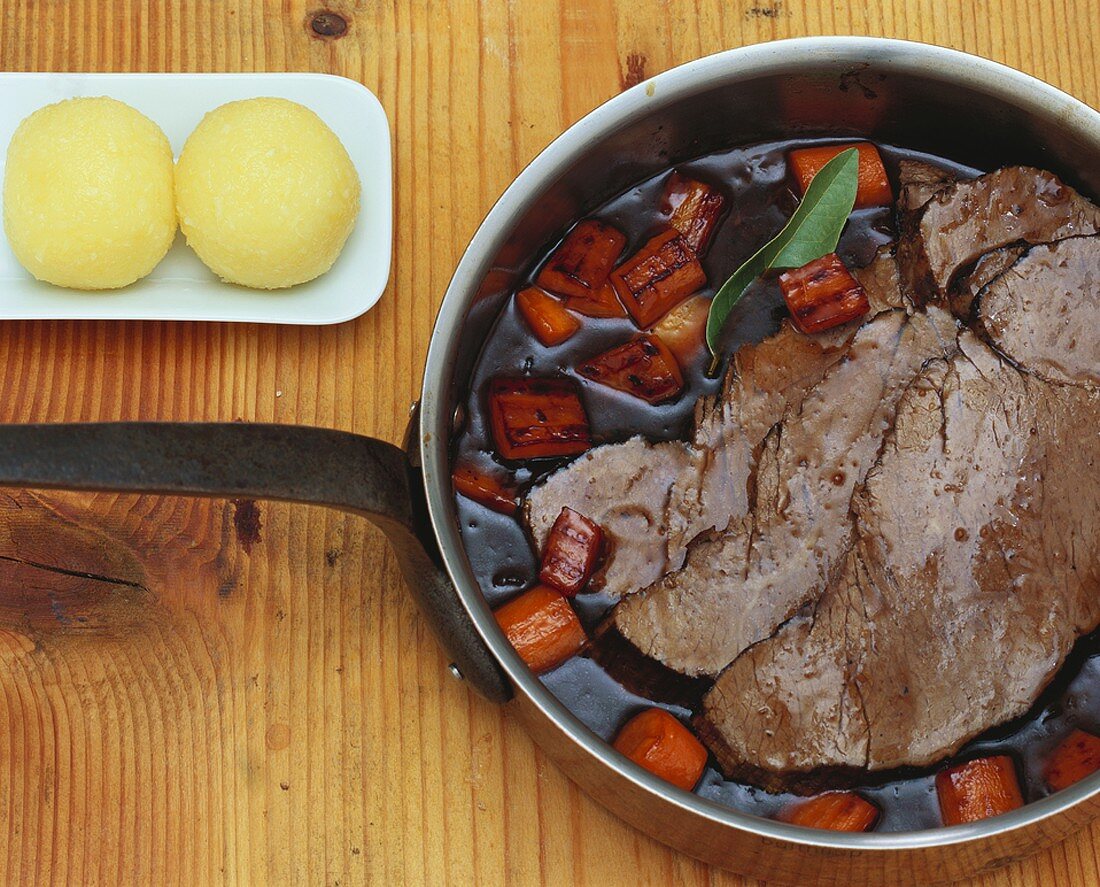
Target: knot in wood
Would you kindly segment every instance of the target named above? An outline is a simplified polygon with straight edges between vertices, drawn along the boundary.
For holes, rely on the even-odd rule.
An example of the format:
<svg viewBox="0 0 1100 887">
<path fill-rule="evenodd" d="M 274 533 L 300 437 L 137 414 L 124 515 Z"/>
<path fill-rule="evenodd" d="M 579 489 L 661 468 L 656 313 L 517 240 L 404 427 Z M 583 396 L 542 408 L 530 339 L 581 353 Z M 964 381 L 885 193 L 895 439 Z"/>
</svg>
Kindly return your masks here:
<svg viewBox="0 0 1100 887">
<path fill-rule="evenodd" d="M 348 22 L 343 16 L 335 12 L 325 10 L 314 13 L 310 16 L 309 25 L 314 34 L 323 37 L 339 38 L 347 32 Z"/>
</svg>

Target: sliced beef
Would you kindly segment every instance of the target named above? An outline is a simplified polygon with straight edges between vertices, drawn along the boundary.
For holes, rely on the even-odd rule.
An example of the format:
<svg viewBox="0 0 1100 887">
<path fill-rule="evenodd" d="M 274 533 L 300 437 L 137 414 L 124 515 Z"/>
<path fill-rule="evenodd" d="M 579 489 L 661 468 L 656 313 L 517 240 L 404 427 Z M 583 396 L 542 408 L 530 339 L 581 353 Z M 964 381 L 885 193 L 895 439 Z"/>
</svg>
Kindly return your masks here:
<svg viewBox="0 0 1100 887">
<path fill-rule="evenodd" d="M 664 569 L 670 558 L 667 528 L 673 480 L 687 471 L 693 460 L 692 449 L 680 441 L 651 443 L 639 436 L 623 442 L 596 447 L 531 490 L 526 503 L 528 524 L 539 552 L 543 550 L 551 527 L 563 507 L 567 506 L 598 523 L 610 544 L 608 557 L 591 583 L 615 594 L 647 584 Z"/>
<path fill-rule="evenodd" d="M 842 564 L 852 534 L 848 513 L 851 495 L 875 461 L 900 396 L 928 360 L 954 351 L 956 326 L 951 316 L 936 308 L 908 317 L 900 310 L 885 312 L 860 328 L 842 360 L 830 367 L 818 385 L 801 402 L 791 405 L 766 438 L 752 479 L 750 508 L 732 520 L 724 531 L 709 534 L 691 543 L 684 567 L 619 603 L 609 617 L 615 629 L 643 654 L 687 675 L 715 675 L 750 644 L 766 637 L 796 610 L 819 595 Z"/>
<path fill-rule="evenodd" d="M 817 785 L 824 776 L 936 762 L 988 727 L 1022 715 L 1053 676 L 1078 636 L 1100 623 L 1100 395 L 1094 390 L 1050 383 L 1014 368 L 967 332 L 958 355 L 931 363 L 905 394 L 880 459 L 852 500 L 853 541 L 839 572 L 812 612 L 796 617 L 733 662 L 706 696 L 700 728 L 725 771 L 774 787 Z"/>
<path fill-rule="evenodd" d="M 1007 167 L 972 180 L 933 184 L 916 182 L 904 184 L 899 210 L 901 230 L 898 252 L 903 291 L 919 304 L 931 302 L 946 303 L 957 275 L 989 251 L 1018 242 L 1034 244 L 1050 242 L 1072 236 L 1095 234 L 1100 228 L 1100 210 L 1049 172 L 1026 167 Z"/>
<path fill-rule="evenodd" d="M 955 176 L 941 168 L 922 161 L 902 160 L 900 166 L 900 186 L 898 202 L 898 209 L 900 213 L 914 212 L 922 207 L 937 194 L 956 182 Z"/>
<path fill-rule="evenodd" d="M 1028 248 L 1023 245 L 1011 245 L 985 254 L 978 259 L 970 273 L 961 275 L 951 287 L 949 298 L 952 313 L 965 322 L 971 321 L 973 313 L 972 306 L 980 291 L 990 282 L 1010 267 Z"/>
<path fill-rule="evenodd" d="M 921 304 L 910 278 L 914 277 L 922 256 L 919 246 L 920 238 L 920 219 L 924 208 L 932 198 L 955 184 L 957 180 L 954 175 L 934 165 L 919 161 L 904 160 L 900 162 L 898 199 L 896 206 L 898 227 L 900 236 L 895 248 L 898 266 L 899 288 L 908 301 Z"/>
<path fill-rule="evenodd" d="M 600 523 L 609 537 L 611 552 L 592 585 L 618 597 L 645 587 L 682 566 L 688 543 L 704 532 L 723 529 L 748 513 L 751 477 L 758 453 L 769 430 L 818 383 L 827 369 L 842 358 L 855 330 L 855 324 L 808 338 L 785 324 L 777 334 L 760 343 L 739 349 L 720 395 L 699 400 L 692 440 L 652 444 L 639 438 L 595 448 L 530 490 L 524 512 L 535 543 L 540 551 L 561 508 L 566 505 Z M 853 272 L 866 291 L 871 305 L 869 316 L 904 306 L 895 258 L 889 247 L 881 249 L 870 265 Z"/>
<path fill-rule="evenodd" d="M 701 400 L 696 411 L 696 430 L 691 444 L 695 457 L 688 469 L 675 479 L 667 524 L 670 551 L 677 552 L 665 569 L 650 581 L 682 565 L 688 544 L 703 532 L 723 529 L 748 510 L 752 493 L 753 470 L 764 438 L 787 411 L 797 408 L 831 368 L 845 357 L 857 331 L 855 323 L 814 336 L 804 336 L 785 323 L 778 334 L 757 345 L 743 346 L 736 355 L 733 372 L 727 376 L 722 396 Z"/>
<path fill-rule="evenodd" d="M 524 507 L 528 525 L 539 551 L 562 506 L 568 506 L 600 524 L 610 541 L 610 553 L 592 585 L 618 596 L 646 586 L 682 564 L 687 545 L 699 533 L 725 526 L 748 511 L 749 479 L 761 441 L 790 405 L 798 404 L 842 355 L 853 332 L 851 328 L 812 338 L 801 335 L 785 324 L 779 333 L 760 343 L 739 349 L 720 395 L 702 399 L 696 408 L 696 427 L 692 440 L 651 444 L 639 438 L 595 448 L 530 490 Z"/>
<path fill-rule="evenodd" d="M 1077 385 L 1100 386 L 1100 236 L 1064 239 L 1056 243 L 1031 247 L 981 290 L 975 321 L 982 335 L 1018 365 L 1046 380 Z"/>
<path fill-rule="evenodd" d="M 866 292 L 870 306 L 868 317 L 873 317 L 877 314 L 887 310 L 907 307 L 907 303 L 901 291 L 897 262 L 894 253 L 893 244 L 880 248 L 873 260 L 864 268 L 853 270 L 853 275 Z"/>
</svg>

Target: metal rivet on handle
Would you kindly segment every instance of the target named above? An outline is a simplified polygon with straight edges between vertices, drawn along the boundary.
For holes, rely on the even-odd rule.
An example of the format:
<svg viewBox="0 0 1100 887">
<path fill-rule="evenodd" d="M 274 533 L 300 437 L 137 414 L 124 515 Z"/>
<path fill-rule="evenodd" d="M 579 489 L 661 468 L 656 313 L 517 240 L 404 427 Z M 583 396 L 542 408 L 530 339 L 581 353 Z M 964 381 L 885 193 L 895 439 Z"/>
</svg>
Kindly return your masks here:
<svg viewBox="0 0 1100 887">
<path fill-rule="evenodd" d="M 454 663 L 448 664 L 448 670 L 453 677 L 458 680 L 464 680 L 464 677 L 457 665 Z"/>
</svg>

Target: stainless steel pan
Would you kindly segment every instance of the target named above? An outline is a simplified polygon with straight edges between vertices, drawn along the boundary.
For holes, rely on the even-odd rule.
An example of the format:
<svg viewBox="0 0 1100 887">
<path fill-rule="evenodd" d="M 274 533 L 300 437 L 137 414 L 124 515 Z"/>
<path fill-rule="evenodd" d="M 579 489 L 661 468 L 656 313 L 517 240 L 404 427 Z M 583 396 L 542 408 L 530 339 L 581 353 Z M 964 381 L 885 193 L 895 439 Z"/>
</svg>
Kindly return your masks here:
<svg viewBox="0 0 1100 887">
<path fill-rule="evenodd" d="M 492 209 L 464 255 L 445 296 L 429 348 L 420 407 L 404 450 L 354 435 L 311 428 L 260 425 L 110 424 L 0 427 L 0 484 L 228 497 L 245 496 L 324 504 L 362 514 L 378 523 L 393 543 L 411 591 L 455 664 L 452 670 L 491 702 L 509 704 L 542 747 L 588 792 L 634 826 L 693 856 L 752 876 L 805 885 L 907 884 L 949 880 L 995 868 L 1066 836 L 1100 812 L 1100 775 L 1007 815 L 972 825 L 910 833 L 852 835 L 809 830 L 747 815 L 673 788 L 621 757 L 579 722 L 529 673 L 498 629 L 479 591 L 461 545 L 450 483 L 448 444 L 454 414 L 484 336 L 532 253 L 590 207 L 673 163 L 721 148 L 802 133 L 858 135 L 940 154 L 980 167 L 1023 162 L 1051 169 L 1093 198 L 1100 196 L 1100 113 L 1032 77 L 972 56 L 920 44 L 869 38 L 828 37 L 781 41 L 720 53 L 661 74 L 610 101 L 570 128 L 525 169 Z"/>
</svg>

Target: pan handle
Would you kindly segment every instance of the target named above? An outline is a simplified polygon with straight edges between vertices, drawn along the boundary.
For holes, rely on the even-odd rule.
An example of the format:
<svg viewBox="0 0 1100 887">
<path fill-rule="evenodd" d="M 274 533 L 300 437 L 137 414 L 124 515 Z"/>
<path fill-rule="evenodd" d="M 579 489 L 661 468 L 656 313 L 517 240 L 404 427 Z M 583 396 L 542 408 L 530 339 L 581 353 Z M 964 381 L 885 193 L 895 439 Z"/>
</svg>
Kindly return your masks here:
<svg viewBox="0 0 1100 887">
<path fill-rule="evenodd" d="M 475 627 L 442 566 L 433 534 L 418 501 L 420 486 L 404 452 L 389 443 L 341 431 L 301 426 L 240 423 L 175 423 L 139 422 L 21 425 L 0 425 L 0 486 L 181 495 L 218 498 L 255 498 L 323 505 L 367 517 L 383 531 L 392 546 L 406 582 L 422 613 L 464 679 L 486 699 L 500 704 L 512 697 L 512 687 Z"/>
</svg>

